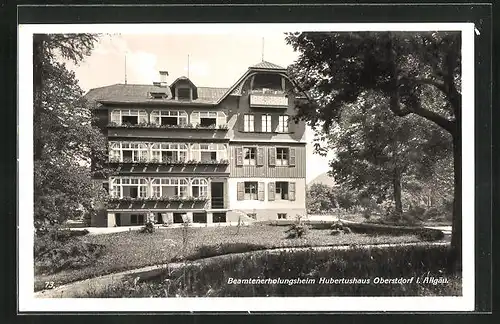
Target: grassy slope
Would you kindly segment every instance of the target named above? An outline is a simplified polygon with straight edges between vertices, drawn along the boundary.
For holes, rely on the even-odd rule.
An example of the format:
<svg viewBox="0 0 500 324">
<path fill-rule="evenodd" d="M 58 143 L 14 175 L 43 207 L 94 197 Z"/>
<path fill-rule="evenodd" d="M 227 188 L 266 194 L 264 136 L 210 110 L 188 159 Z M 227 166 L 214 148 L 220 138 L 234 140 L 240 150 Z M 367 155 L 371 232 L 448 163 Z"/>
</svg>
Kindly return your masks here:
<svg viewBox="0 0 500 324">
<path fill-rule="evenodd" d="M 292 246 L 313 246 L 357 244 L 398 243 L 420 241 L 417 237 L 411 235 L 399 236 L 374 236 L 355 234 L 336 236 L 329 235 L 330 230 L 311 230 L 304 239 L 285 239 L 284 228 L 273 226 L 253 226 L 240 228 L 240 233 L 236 234 L 237 228 L 231 227 L 209 228 L 189 228 L 187 232 L 187 242 L 183 248 L 183 228 L 158 230 L 151 234 L 141 234 L 137 232 L 126 232 L 102 235 L 86 236 L 79 239 L 107 246 L 105 252 L 93 266 L 75 270 L 65 270 L 55 274 L 45 275 L 39 274 L 35 276 L 35 290 L 41 289 L 46 281 L 53 281 L 56 286 L 67 283 L 110 273 L 152 265 L 167 263 L 171 261 L 185 258 L 194 259 L 198 257 L 231 252 L 226 249 L 207 249 L 207 246 L 222 244 L 240 243 L 239 252 L 269 248 Z"/>
</svg>

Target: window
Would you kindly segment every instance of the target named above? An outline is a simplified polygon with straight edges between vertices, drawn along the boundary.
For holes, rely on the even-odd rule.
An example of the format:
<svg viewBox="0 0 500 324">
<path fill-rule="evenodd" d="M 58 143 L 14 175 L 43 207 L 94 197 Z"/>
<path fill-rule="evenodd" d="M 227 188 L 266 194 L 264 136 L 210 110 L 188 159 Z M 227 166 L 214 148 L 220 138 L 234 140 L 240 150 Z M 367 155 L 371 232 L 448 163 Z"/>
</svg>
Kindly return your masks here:
<svg viewBox="0 0 500 324">
<path fill-rule="evenodd" d="M 193 213 L 193 223 L 206 223 L 207 221 L 207 214 L 203 212 L 199 213 L 201 212 L 197 213 L 195 213 L 197 212 Z"/>
<path fill-rule="evenodd" d="M 262 115 L 262 132 L 270 132 L 272 131 L 271 127 L 271 115 Z"/>
<path fill-rule="evenodd" d="M 276 148 L 276 165 L 279 166 L 288 166 L 289 164 L 289 149 L 287 148 Z"/>
<path fill-rule="evenodd" d="M 281 115 L 280 117 L 279 115 L 278 126 L 277 132 L 285 133 L 289 131 L 288 128 L 288 122 L 289 120 L 287 115 Z"/>
<path fill-rule="evenodd" d="M 173 213 L 173 223 L 184 223 L 184 221 L 183 217 L 184 213 Z"/>
<path fill-rule="evenodd" d="M 224 159 L 227 159 L 227 146 L 224 144 L 220 144 L 209 143 L 205 144 L 192 144 L 192 158 L 193 160 L 205 162 L 210 161 L 216 161 Z"/>
<path fill-rule="evenodd" d="M 135 125 L 143 123 L 147 123 L 148 117 L 148 113 L 144 110 L 130 109 L 119 109 L 111 111 L 111 122 L 115 123 L 119 125 L 129 124 L 131 125 Z"/>
<path fill-rule="evenodd" d="M 190 100 L 191 98 L 191 89 L 189 88 L 178 88 L 177 91 L 177 96 L 179 100 Z"/>
<path fill-rule="evenodd" d="M 144 143 L 122 142 L 121 145 L 121 155 L 120 162 L 144 162 L 148 161 L 148 157 L 149 153 L 148 144 Z"/>
<path fill-rule="evenodd" d="M 258 200 L 258 183 L 256 182 L 245 182 L 244 185 L 244 199 L 247 200 Z"/>
<path fill-rule="evenodd" d="M 111 197 L 118 198 L 130 197 L 131 198 L 145 198 L 149 195 L 147 195 L 148 180 L 144 178 L 113 178 L 110 180 L 111 186 Z"/>
<path fill-rule="evenodd" d="M 193 179 L 191 184 L 192 192 L 192 196 L 195 197 L 206 197 L 208 192 L 208 181 L 205 179 Z"/>
<path fill-rule="evenodd" d="M 144 219 L 145 219 L 143 214 L 132 214 L 131 217 L 131 224 L 136 225 L 143 225 L 144 223 Z"/>
<path fill-rule="evenodd" d="M 244 115 L 244 131 L 247 132 L 254 132 L 254 115 Z"/>
<path fill-rule="evenodd" d="M 225 113 L 221 111 L 196 111 L 191 114 L 191 125 L 196 126 L 211 127 L 216 128 L 227 124 L 227 117 Z"/>
<path fill-rule="evenodd" d="M 222 223 L 226 222 L 226 213 L 213 213 L 213 223 Z"/>
<path fill-rule="evenodd" d="M 152 180 L 152 197 L 171 197 L 175 196 L 182 197 L 188 197 L 188 183 L 187 179 L 181 178 L 156 178 Z"/>
<path fill-rule="evenodd" d="M 275 199 L 276 200 L 288 200 L 289 198 L 288 182 L 276 182 Z"/>
<path fill-rule="evenodd" d="M 185 162 L 187 158 L 188 147 L 187 144 L 179 143 L 154 143 L 151 147 L 151 155 L 152 161 L 157 162 L 175 162 L 180 161 Z"/>
<path fill-rule="evenodd" d="M 184 111 L 176 111 L 160 110 L 156 110 L 151 112 L 150 118 L 150 122 L 157 125 L 175 125 L 182 126 L 187 125 L 188 121 L 188 114 Z"/>
<path fill-rule="evenodd" d="M 278 219 L 285 219 L 287 218 L 287 214 L 285 213 L 278 213 L 277 216 L 278 214 Z"/>
<path fill-rule="evenodd" d="M 254 147 L 244 147 L 243 149 L 243 153 L 244 157 L 243 162 L 244 165 L 256 165 L 256 148 Z"/>
</svg>

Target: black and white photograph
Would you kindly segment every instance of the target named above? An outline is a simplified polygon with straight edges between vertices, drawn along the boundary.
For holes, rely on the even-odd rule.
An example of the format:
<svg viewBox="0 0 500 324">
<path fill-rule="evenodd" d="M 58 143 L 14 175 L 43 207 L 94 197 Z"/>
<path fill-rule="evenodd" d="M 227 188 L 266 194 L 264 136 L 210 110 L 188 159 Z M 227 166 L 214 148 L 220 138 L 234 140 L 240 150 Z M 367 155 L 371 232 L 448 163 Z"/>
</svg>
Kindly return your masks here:
<svg viewBox="0 0 500 324">
<path fill-rule="evenodd" d="M 472 311 L 474 307 L 474 47 L 475 25 L 468 23 L 307 24 L 60 24 L 19 26 L 19 81 L 24 93 L 19 100 L 19 180 L 23 187 L 19 194 L 19 308 L 28 311 Z"/>
</svg>

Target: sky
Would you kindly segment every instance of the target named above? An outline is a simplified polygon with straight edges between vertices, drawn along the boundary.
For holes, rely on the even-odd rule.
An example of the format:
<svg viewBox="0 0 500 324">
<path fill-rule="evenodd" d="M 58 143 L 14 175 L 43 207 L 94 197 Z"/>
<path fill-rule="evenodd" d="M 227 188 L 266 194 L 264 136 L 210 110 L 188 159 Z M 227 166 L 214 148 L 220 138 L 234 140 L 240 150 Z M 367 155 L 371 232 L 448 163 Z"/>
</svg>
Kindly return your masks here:
<svg viewBox="0 0 500 324">
<path fill-rule="evenodd" d="M 294 52 L 291 46 L 286 44 L 284 34 L 267 32 L 264 36 L 256 33 L 242 34 L 156 34 L 152 35 L 130 34 L 109 34 L 103 35 L 90 56 L 77 66 L 68 63 L 68 67 L 74 71 L 81 87 L 86 92 L 93 88 L 119 83 L 125 83 L 125 73 L 128 84 L 150 84 L 154 81 L 159 81 L 159 70 L 169 71 L 168 84 L 180 76 L 188 76 L 188 55 L 189 57 L 189 77 L 196 86 L 229 88 L 244 74 L 248 67 L 264 60 L 285 67 L 294 62 L 298 54 Z M 306 181 L 309 182 L 322 173 L 328 171 L 328 159 L 332 157 L 323 157 L 313 153 L 313 131 L 308 127 L 306 134 L 308 140 L 307 149 L 307 170 Z"/>
</svg>

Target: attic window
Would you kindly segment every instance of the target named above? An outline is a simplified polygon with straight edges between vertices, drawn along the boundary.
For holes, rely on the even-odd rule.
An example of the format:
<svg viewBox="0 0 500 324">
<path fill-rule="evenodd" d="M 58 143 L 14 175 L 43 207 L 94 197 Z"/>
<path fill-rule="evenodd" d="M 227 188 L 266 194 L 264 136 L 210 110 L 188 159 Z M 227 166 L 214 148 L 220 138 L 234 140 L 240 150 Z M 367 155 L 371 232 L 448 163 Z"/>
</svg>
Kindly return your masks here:
<svg viewBox="0 0 500 324">
<path fill-rule="evenodd" d="M 167 97 L 167 94 L 164 92 L 150 92 L 150 96 L 154 99 L 162 99 Z"/>
<path fill-rule="evenodd" d="M 178 88 L 177 91 L 177 96 L 179 100 L 190 100 L 191 98 L 191 89 L 189 88 Z"/>
</svg>

